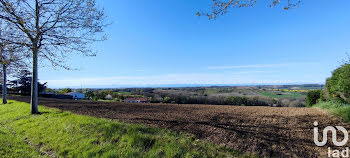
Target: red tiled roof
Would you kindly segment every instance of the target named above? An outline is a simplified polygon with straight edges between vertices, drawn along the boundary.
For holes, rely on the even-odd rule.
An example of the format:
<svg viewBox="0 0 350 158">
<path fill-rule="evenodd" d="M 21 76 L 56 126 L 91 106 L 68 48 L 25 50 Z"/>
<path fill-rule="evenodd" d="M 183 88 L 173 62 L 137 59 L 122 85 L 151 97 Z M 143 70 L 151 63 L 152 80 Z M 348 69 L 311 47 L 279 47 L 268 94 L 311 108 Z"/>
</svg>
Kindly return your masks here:
<svg viewBox="0 0 350 158">
<path fill-rule="evenodd" d="M 137 100 L 144 101 L 148 101 L 148 98 L 125 98 L 125 100 Z"/>
</svg>

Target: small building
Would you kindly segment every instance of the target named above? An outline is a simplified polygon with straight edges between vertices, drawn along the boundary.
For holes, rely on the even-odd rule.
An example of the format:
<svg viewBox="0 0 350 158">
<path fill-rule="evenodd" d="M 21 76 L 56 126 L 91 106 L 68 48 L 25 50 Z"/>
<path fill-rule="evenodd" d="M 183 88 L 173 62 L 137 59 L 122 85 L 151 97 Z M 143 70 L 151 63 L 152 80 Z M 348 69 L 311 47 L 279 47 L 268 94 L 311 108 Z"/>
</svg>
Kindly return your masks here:
<svg viewBox="0 0 350 158">
<path fill-rule="evenodd" d="M 125 98 L 124 101 L 126 103 L 147 103 L 148 102 L 148 98 L 144 98 L 146 97 L 142 98 Z"/>
<path fill-rule="evenodd" d="M 78 100 L 85 99 L 85 94 L 77 92 L 72 92 L 65 94 L 68 95 L 72 96 L 73 101 L 74 100 Z"/>
</svg>

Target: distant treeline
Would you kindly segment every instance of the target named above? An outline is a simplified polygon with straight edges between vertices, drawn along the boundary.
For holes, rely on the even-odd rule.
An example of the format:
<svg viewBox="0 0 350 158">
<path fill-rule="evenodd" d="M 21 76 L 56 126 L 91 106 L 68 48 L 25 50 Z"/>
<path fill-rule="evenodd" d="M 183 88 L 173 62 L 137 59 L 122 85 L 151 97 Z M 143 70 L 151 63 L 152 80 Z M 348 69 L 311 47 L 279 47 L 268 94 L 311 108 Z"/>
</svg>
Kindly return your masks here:
<svg viewBox="0 0 350 158">
<path fill-rule="evenodd" d="M 153 100 L 149 100 L 153 103 L 166 103 L 189 104 L 199 104 L 222 105 L 226 105 L 249 106 L 281 106 L 287 107 L 291 106 L 292 107 L 303 107 L 305 106 L 304 101 L 304 99 L 297 99 L 293 98 L 287 99 L 278 99 L 260 96 L 196 96 L 184 95 L 168 94 L 163 97 L 157 97 L 157 95 L 150 97 Z"/>
<path fill-rule="evenodd" d="M 87 98 L 94 100 L 109 100 L 122 101 L 126 98 L 131 97 L 147 97 L 150 103 L 163 103 L 186 104 L 199 104 L 222 105 L 226 105 L 249 106 L 282 106 L 289 107 L 287 106 L 298 107 L 304 107 L 304 99 L 298 99 L 292 98 L 286 99 L 279 99 L 262 96 L 219 96 L 207 95 L 202 88 L 186 88 L 186 90 L 182 89 L 161 89 L 163 90 L 148 88 L 143 89 L 139 88 L 129 88 L 131 89 L 113 90 L 89 90 L 85 92 Z M 229 92 L 225 89 L 223 89 L 218 92 Z"/>
</svg>

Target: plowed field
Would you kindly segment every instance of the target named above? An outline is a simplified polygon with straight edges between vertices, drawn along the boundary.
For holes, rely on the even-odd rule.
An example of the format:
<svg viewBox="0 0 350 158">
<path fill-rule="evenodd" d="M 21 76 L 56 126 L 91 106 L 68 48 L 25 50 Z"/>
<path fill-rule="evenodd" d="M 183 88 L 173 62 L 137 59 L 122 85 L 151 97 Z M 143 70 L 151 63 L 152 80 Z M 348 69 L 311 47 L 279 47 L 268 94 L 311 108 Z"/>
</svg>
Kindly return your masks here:
<svg viewBox="0 0 350 158">
<path fill-rule="evenodd" d="M 56 108 L 80 114 L 97 117 L 113 119 L 130 123 L 139 123 L 148 125 L 154 127 L 167 128 L 171 130 L 194 134 L 197 138 L 237 149 L 244 152 L 249 152 L 268 157 L 327 157 L 327 147 L 317 147 L 313 141 L 313 122 L 318 120 L 320 129 L 330 125 L 334 126 L 339 125 L 343 126 L 347 129 L 350 129 L 349 125 L 336 118 L 331 116 L 323 111 L 313 108 L 292 108 L 270 107 L 229 106 L 205 105 L 188 105 L 166 104 L 132 104 L 116 102 L 105 102 L 83 101 L 61 100 L 55 99 L 39 98 L 39 104 L 44 106 Z M 10 99 L 29 102 L 29 97 L 11 97 Z"/>
</svg>

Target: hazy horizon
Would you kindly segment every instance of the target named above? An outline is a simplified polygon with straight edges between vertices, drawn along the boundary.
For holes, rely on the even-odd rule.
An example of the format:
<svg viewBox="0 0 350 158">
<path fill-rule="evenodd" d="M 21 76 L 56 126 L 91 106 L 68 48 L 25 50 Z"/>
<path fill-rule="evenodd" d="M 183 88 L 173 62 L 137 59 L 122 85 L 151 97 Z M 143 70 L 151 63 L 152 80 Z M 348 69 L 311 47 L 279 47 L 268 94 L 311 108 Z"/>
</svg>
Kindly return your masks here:
<svg viewBox="0 0 350 158">
<path fill-rule="evenodd" d="M 116 89 L 135 88 L 183 88 L 202 87 L 228 87 L 247 86 L 247 87 L 254 86 L 273 86 L 298 85 L 314 85 L 312 84 L 319 85 L 324 85 L 324 83 L 254 83 L 256 84 L 253 83 L 249 84 L 174 84 L 154 85 L 92 85 L 88 87 L 84 86 L 85 85 L 77 86 L 55 87 L 49 87 L 47 88 L 58 89 L 70 88 L 73 89 Z"/>
</svg>

